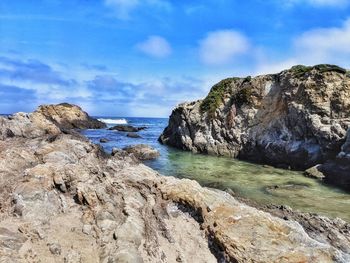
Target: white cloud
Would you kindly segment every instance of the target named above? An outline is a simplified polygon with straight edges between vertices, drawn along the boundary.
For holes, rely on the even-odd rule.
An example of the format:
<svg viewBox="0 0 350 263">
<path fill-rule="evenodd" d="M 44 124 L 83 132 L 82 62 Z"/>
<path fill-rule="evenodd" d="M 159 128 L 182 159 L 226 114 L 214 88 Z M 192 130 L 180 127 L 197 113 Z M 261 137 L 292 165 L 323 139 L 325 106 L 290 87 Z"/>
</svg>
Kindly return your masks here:
<svg viewBox="0 0 350 263">
<path fill-rule="evenodd" d="M 130 13 L 134 10 L 142 6 L 149 6 L 153 9 L 156 8 L 164 10 L 169 10 L 171 9 L 171 5 L 168 1 L 164 0 L 104 0 L 105 7 L 106 6 L 110 8 L 111 8 L 119 19 L 126 20 L 130 18 Z"/>
<path fill-rule="evenodd" d="M 304 33 L 300 36 L 296 38 L 294 44 L 296 52 L 296 56 L 302 60 L 312 64 L 319 63 L 338 63 L 342 64 L 345 63 L 349 66 L 350 56 L 350 18 L 343 23 L 341 27 L 328 28 L 324 28 L 308 31 Z"/>
<path fill-rule="evenodd" d="M 158 36 L 149 36 L 145 41 L 140 43 L 136 45 L 137 49 L 149 56 L 157 58 L 164 58 L 170 55 L 172 51 L 171 47 L 167 40 L 162 37 Z"/>
<path fill-rule="evenodd" d="M 118 18 L 123 19 L 128 19 L 129 17 L 129 13 L 135 8 L 139 5 L 139 0 L 105 0 L 105 4 L 106 6 L 111 8 L 115 11 Z"/>
<path fill-rule="evenodd" d="M 236 31 L 232 30 L 219 30 L 217 31 L 209 32 L 206 37 L 200 41 L 199 52 L 200 57 L 202 61 L 206 64 L 217 65 L 231 63 L 235 56 L 246 53 L 250 46 L 248 39 L 242 34 Z"/>
<path fill-rule="evenodd" d="M 348 18 L 340 27 L 320 28 L 307 31 L 294 39 L 291 44 L 291 52 L 286 51 L 287 55 L 284 59 L 280 59 L 279 61 L 271 60 L 271 56 L 261 56 L 257 65 L 256 74 L 260 74 L 275 73 L 285 69 L 287 69 L 294 65 L 301 64 L 305 65 L 328 64 L 335 64 L 346 68 L 350 68 L 350 18 Z"/>
</svg>

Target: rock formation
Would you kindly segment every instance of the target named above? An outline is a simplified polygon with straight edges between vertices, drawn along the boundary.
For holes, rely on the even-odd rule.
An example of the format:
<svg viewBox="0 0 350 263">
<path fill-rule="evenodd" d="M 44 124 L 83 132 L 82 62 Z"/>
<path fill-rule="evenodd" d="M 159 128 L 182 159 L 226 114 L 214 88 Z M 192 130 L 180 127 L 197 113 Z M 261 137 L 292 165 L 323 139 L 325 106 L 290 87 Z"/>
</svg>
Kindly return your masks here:
<svg viewBox="0 0 350 263">
<path fill-rule="evenodd" d="M 44 105 L 39 107 L 35 112 L 45 117 L 54 123 L 61 128 L 66 129 L 94 129 L 105 128 L 106 124 L 102 122 L 92 118 L 78 106 L 66 103 L 62 103 L 57 105 Z"/>
<path fill-rule="evenodd" d="M 300 224 L 293 220 L 284 220 L 244 204 L 225 192 L 203 188 L 197 182 L 162 176 L 137 161 L 123 150 L 115 151 L 113 156 L 108 155 L 95 145 L 76 133 L 62 132 L 58 121 L 38 112 L 31 114 L 17 114 L 9 118 L 0 118 L 0 129 L 2 136 L 0 142 L 0 262 L 167 262 L 225 262 L 270 262 L 340 262 L 345 263 L 350 261 L 349 243 L 350 239 L 349 231 L 341 232 L 331 228 L 336 224 L 330 224 L 321 229 L 326 235 L 329 231 L 337 235 L 336 243 L 330 239 L 324 239 L 309 235 Z M 70 125 L 70 120 L 61 120 L 66 125 Z"/>
<path fill-rule="evenodd" d="M 115 130 L 123 132 L 136 132 L 147 129 L 147 127 L 136 127 L 129 125 L 118 125 L 114 126 L 108 129 L 111 130 Z"/>
<path fill-rule="evenodd" d="M 347 132 L 350 126 L 350 75 L 346 70 L 336 66 L 328 65 L 319 65 L 314 67 L 296 66 L 277 74 L 243 78 L 232 78 L 224 80 L 215 85 L 204 100 L 181 104 L 173 110 L 167 127 L 159 139 L 162 143 L 177 147 L 181 149 L 197 152 L 235 157 L 285 168 L 304 169 L 335 159 L 345 141 Z M 344 145 L 345 152 L 341 153 L 340 159 L 344 159 L 343 155 L 348 149 Z"/>
</svg>

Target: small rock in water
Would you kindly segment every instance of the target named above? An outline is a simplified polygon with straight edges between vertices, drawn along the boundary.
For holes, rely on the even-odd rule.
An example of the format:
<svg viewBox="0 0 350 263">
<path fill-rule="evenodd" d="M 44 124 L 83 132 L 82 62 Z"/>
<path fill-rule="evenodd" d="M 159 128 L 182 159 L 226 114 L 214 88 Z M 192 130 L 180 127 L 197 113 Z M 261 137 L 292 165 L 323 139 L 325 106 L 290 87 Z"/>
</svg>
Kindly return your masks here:
<svg viewBox="0 0 350 263">
<path fill-rule="evenodd" d="M 304 175 L 307 177 L 323 180 L 325 177 L 325 176 L 320 170 L 321 165 L 317 165 L 315 166 L 314 166 L 308 169 L 304 172 Z"/>
<path fill-rule="evenodd" d="M 148 128 L 144 126 L 140 127 L 136 127 L 129 125 L 117 125 L 108 129 L 111 130 L 115 130 L 123 132 L 137 132 L 145 129 Z"/>
<path fill-rule="evenodd" d="M 100 141 L 102 143 L 107 143 L 109 140 L 105 138 L 101 138 Z"/>
<path fill-rule="evenodd" d="M 136 133 L 132 132 L 131 132 L 127 134 L 127 137 L 134 138 L 141 138 L 141 136 Z"/>
</svg>

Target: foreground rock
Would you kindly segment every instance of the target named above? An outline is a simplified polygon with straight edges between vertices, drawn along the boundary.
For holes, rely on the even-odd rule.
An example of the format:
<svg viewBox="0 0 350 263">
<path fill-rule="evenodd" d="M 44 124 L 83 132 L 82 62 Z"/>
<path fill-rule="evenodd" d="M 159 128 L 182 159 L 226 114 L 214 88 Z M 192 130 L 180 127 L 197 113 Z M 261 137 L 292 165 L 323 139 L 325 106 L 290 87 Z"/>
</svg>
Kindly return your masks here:
<svg viewBox="0 0 350 263">
<path fill-rule="evenodd" d="M 130 154 L 133 154 L 137 159 L 142 160 L 150 160 L 158 158 L 160 155 L 159 151 L 155 149 L 148 145 L 143 144 L 139 144 L 137 145 L 129 146 L 123 149 L 125 151 Z"/>
<path fill-rule="evenodd" d="M 123 132 L 137 132 L 143 130 L 144 130 L 148 127 L 136 127 L 129 125 L 117 125 L 108 129 L 111 130 L 115 130 Z"/>
<path fill-rule="evenodd" d="M 186 150 L 211 154 L 224 155 L 287 168 L 306 169 L 318 164 L 323 164 L 328 160 L 336 158 L 346 138 L 346 134 L 350 124 L 350 77 L 347 71 L 336 66 L 326 65 L 320 65 L 313 67 L 297 66 L 277 74 L 260 76 L 253 78 L 234 78 L 223 80 L 213 87 L 207 97 L 203 100 L 179 105 L 172 113 L 168 126 L 160 137 L 160 142 Z M 338 181 L 332 176 L 328 176 L 327 181 Z M 350 174 L 348 168 L 344 166 L 343 172 Z M 340 157 L 338 165 L 344 158 Z"/>
<path fill-rule="evenodd" d="M 318 240 L 308 235 L 299 223 L 293 220 L 283 220 L 239 202 L 227 193 L 203 188 L 196 182 L 161 176 L 149 168 L 133 160 L 129 155 L 124 155 L 123 151 L 115 152 L 113 156 L 106 155 L 98 146 L 75 134 L 56 133 L 60 129 L 52 122 L 51 132 L 40 133 L 41 128 L 34 119 L 28 119 L 23 134 L 15 134 L 0 140 L 0 262 L 7 262 L 219 262 L 264 262 L 349 262 L 350 256 L 344 240 L 349 240 L 349 232 L 337 233 L 337 242 L 343 245 L 333 245 L 331 240 Z M 15 115 L 9 124 L 7 119 L 0 118 L 1 131 L 17 126 L 22 128 L 22 117 Z"/>
</svg>

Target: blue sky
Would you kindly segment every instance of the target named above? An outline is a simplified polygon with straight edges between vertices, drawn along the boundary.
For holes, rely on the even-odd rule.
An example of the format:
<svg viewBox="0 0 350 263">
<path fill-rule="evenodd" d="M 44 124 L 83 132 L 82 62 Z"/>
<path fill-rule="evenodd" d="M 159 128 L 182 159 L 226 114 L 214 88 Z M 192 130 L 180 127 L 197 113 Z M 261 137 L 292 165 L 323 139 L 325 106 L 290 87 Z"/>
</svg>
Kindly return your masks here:
<svg viewBox="0 0 350 263">
<path fill-rule="evenodd" d="M 79 104 L 92 115 L 168 117 L 175 104 L 204 97 L 215 82 L 227 77 L 253 75 L 278 72 L 297 64 L 331 63 L 350 68 L 350 0 L 173 0 L 0 0 L 0 113 L 10 113 L 20 111 L 32 111 L 38 104 L 68 102 Z"/>
</svg>

